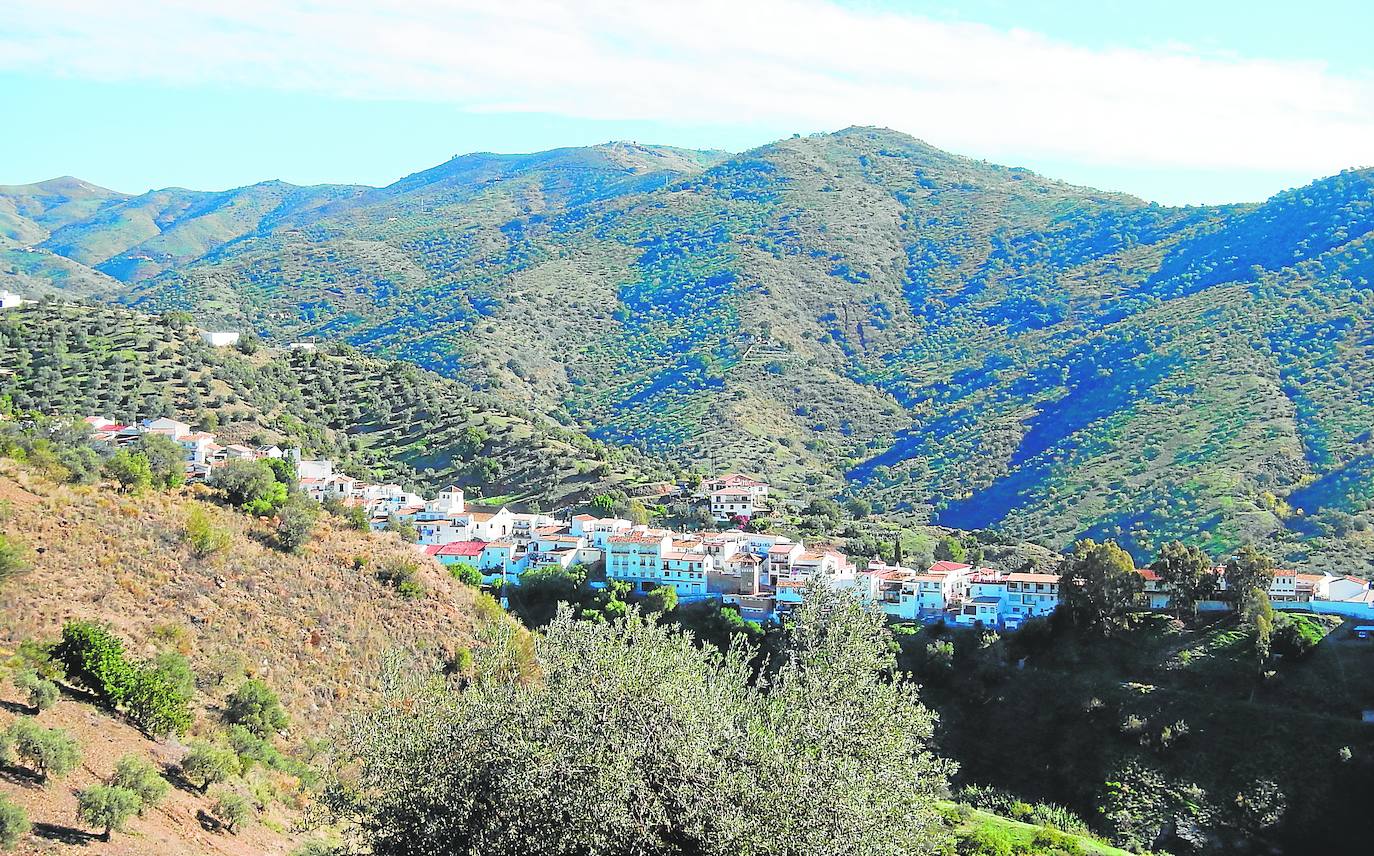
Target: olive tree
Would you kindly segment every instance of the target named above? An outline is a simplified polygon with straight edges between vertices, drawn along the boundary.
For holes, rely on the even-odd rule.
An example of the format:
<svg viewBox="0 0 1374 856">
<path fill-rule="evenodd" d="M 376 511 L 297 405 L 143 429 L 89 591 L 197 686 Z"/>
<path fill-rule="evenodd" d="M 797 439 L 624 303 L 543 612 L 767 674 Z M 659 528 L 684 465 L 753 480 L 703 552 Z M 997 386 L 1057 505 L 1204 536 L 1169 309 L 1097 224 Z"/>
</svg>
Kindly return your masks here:
<svg viewBox="0 0 1374 856">
<path fill-rule="evenodd" d="M 77 795 L 77 815 L 79 820 L 89 826 L 101 828 L 103 840 L 109 841 L 113 831 L 122 831 L 125 823 L 140 809 L 142 802 L 138 794 L 124 787 L 109 785 L 98 785 L 80 790 Z"/>
<path fill-rule="evenodd" d="M 400 667 L 393 669 L 385 702 L 354 719 L 341 737 L 324 801 L 338 820 L 351 823 L 376 856 L 416 852 L 535 856 L 588 853 L 624 856 L 659 854 L 833 854 L 838 847 L 855 856 L 940 852 L 948 840 L 935 805 L 953 768 L 929 750 L 935 717 L 919 703 L 915 686 L 897 674 L 883 619 L 847 595 L 812 586 L 766 679 L 759 679 L 752 664 L 757 651 L 741 641 L 724 652 L 633 611 L 615 622 L 579 622 L 565 605 L 535 643 L 537 678 L 524 679 L 512 670 L 502 644 L 482 646 L 474 676 L 459 689 Z"/>
</svg>

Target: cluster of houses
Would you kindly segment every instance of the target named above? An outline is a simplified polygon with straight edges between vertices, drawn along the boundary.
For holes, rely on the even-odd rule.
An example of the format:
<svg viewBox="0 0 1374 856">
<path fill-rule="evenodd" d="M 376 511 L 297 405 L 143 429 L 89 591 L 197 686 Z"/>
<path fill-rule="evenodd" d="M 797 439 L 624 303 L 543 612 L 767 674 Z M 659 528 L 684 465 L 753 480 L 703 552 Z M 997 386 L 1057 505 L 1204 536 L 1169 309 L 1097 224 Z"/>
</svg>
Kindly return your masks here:
<svg viewBox="0 0 1374 856">
<path fill-rule="evenodd" d="M 214 467 L 239 459 L 285 458 L 290 452 L 274 445 L 252 447 L 239 444 L 218 444 L 213 433 L 195 430 L 187 423 L 165 417 L 127 424 L 118 423 L 108 418 L 91 416 L 83 420 L 91 428 L 93 442 L 115 448 L 131 445 L 145 434 L 162 435 L 180 446 L 184 453 L 187 479 L 193 481 L 205 479 Z"/>
<path fill-rule="evenodd" d="M 116 446 L 132 442 L 145 433 L 164 434 L 185 450 L 188 480 L 202 479 L 231 460 L 291 457 L 296 463 L 300 487 L 312 499 L 362 507 L 376 531 L 404 524 L 415 529 L 416 549 L 443 565 L 468 564 L 481 573 L 484 584 L 516 585 L 533 568 L 585 566 L 595 579 L 628 583 L 639 594 L 667 585 L 684 601 L 715 600 L 738 609 L 747 620 L 769 621 L 798 605 L 810 580 L 855 593 L 894 619 L 1014 629 L 1031 617 L 1050 615 L 1061 602 L 1061 576 L 1046 572 L 1012 572 L 942 560 L 922 569 L 871 561 L 859 568 L 846 554 L 826 544 L 807 544 L 782 535 L 746 531 L 738 525 L 768 510 L 769 485 L 738 473 L 704 480 L 697 494 L 723 529 L 709 532 L 677 532 L 620 518 L 581 514 L 565 518 L 550 514 L 470 507 L 460 486 L 448 486 L 430 500 L 394 484 L 369 484 L 336 471 L 330 460 L 302 460 L 294 450 L 217 443 L 215 435 L 166 417 L 127 426 L 92 416 L 86 419 L 99 439 Z M 1269 589 L 1270 599 L 1279 609 L 1304 604 L 1334 604 L 1355 614 L 1374 610 L 1374 591 L 1360 578 L 1279 570 Z M 1170 605 L 1168 588 L 1155 572 L 1144 568 L 1142 605 L 1159 610 Z M 1226 584 L 1218 567 L 1219 589 Z"/>
</svg>

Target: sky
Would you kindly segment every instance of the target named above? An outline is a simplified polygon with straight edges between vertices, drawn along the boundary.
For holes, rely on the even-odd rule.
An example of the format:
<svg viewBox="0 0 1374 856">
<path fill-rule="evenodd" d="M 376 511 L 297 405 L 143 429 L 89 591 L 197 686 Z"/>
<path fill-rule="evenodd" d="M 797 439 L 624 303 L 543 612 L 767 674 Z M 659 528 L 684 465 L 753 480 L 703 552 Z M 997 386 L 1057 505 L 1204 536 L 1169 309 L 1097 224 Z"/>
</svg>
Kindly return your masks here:
<svg viewBox="0 0 1374 856">
<path fill-rule="evenodd" d="M 169 186 L 216 190 L 272 179 L 381 185 L 469 151 L 521 152 L 618 140 L 742 151 L 787 136 L 865 125 L 891 127 L 951 151 L 1172 205 L 1254 201 L 1345 168 L 1374 165 L 1374 2 L 1258 0 L 1059 0 L 692 0 L 391 0 L 0 0 L 0 183 L 25 183 L 68 174 L 127 193 Z"/>
</svg>

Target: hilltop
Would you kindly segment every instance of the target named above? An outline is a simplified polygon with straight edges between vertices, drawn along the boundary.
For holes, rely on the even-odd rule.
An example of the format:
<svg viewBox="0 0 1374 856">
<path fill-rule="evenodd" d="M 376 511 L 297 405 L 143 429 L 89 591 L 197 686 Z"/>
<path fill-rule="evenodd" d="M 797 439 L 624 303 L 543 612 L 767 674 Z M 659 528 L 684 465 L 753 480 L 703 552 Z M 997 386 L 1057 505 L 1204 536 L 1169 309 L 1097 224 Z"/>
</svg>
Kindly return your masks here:
<svg viewBox="0 0 1374 856">
<path fill-rule="evenodd" d="M 1170 208 L 953 155 L 884 128 L 850 128 L 836 133 L 792 138 L 733 156 L 613 145 L 518 156 L 466 155 L 382 189 L 308 194 L 286 208 L 198 256 L 130 268 L 128 247 L 96 266 L 122 283 L 110 294 L 148 310 L 180 308 L 287 343 L 305 335 L 342 340 L 375 354 L 401 358 L 571 424 L 600 440 L 650 451 L 684 465 L 763 472 L 788 491 L 866 496 L 878 510 L 911 512 L 962 529 L 993 528 L 1059 548 L 1081 535 L 1118 539 L 1143 560 L 1164 540 L 1181 537 L 1220 552 L 1255 541 L 1293 565 L 1367 572 L 1373 396 L 1367 391 L 1374 306 L 1367 298 L 1374 192 L 1370 171 L 1346 172 L 1258 204 Z M 95 215 L 57 227 L 39 247 L 79 263 L 110 212 L 151 202 L 104 199 Z"/>
<path fill-rule="evenodd" d="M 534 414 L 515 411 L 458 383 L 408 365 L 369 357 L 349 348 L 283 350 L 263 347 L 213 348 L 182 317 L 158 318 L 127 310 L 47 302 L 11 310 L 0 317 L 0 392 L 18 409 L 73 416 L 102 415 L 128 422 L 176 414 L 233 442 L 278 443 L 337 460 L 358 476 L 433 488 L 456 480 L 474 495 L 555 505 L 582 501 L 613 486 L 628 487 L 659 474 L 659 465 L 633 452 L 618 452 Z"/>
</svg>

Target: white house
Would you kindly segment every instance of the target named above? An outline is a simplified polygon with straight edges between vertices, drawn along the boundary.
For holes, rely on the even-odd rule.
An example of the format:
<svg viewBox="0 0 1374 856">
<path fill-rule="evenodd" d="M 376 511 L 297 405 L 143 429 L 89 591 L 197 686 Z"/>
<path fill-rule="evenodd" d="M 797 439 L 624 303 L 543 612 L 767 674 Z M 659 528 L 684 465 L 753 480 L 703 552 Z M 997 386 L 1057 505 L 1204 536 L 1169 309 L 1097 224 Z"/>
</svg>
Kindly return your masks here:
<svg viewBox="0 0 1374 856">
<path fill-rule="evenodd" d="M 0 310 L 6 310 L 22 306 L 26 301 L 18 294 L 5 290 L 0 290 Z"/>
<path fill-rule="evenodd" d="M 224 347 L 236 345 L 240 338 L 240 333 L 236 331 L 201 331 L 200 335 L 203 342 L 212 347 Z"/>
<path fill-rule="evenodd" d="M 307 479 L 326 479 L 334 474 L 333 461 L 326 459 L 318 460 L 297 460 L 297 476 L 303 481 Z"/>
<path fill-rule="evenodd" d="M 1006 615 L 1015 618 L 1017 622 L 1028 617 L 1050 615 L 1060 603 L 1060 578 L 1058 574 L 1036 573 L 1012 573 L 1007 576 L 1007 596 Z"/>
<path fill-rule="evenodd" d="M 710 497 L 710 513 L 717 522 L 728 521 L 737 517 L 750 518 L 765 510 L 759 498 L 750 490 L 740 487 L 727 487 L 711 492 Z"/>
<path fill-rule="evenodd" d="M 157 433 L 168 437 L 173 440 L 178 440 L 192 433 L 192 428 L 189 424 L 165 417 L 149 420 L 145 420 L 142 424 L 142 431 L 148 433 Z"/>
</svg>

